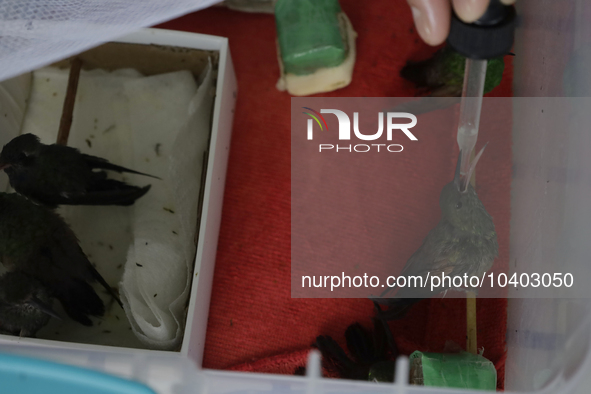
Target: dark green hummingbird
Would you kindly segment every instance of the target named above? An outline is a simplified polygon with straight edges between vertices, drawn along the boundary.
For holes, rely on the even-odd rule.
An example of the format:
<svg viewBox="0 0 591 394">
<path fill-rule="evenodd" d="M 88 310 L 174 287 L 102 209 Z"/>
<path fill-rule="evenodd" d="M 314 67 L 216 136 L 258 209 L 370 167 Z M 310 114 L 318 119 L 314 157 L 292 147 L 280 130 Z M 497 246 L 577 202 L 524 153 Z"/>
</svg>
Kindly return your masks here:
<svg viewBox="0 0 591 394">
<path fill-rule="evenodd" d="M 484 147 L 471 163 L 465 176 L 460 175 L 461 151 L 457 163 L 454 180 L 444 186 L 440 196 L 441 219 L 435 228 L 431 230 L 420 247 L 409 259 L 399 276 L 405 277 L 408 283 L 417 283 L 409 281 L 409 277 L 420 277 L 427 285 L 423 287 L 413 285 L 400 288 L 393 298 L 382 298 L 395 288 L 388 288 L 379 298 L 373 299 L 377 303 L 388 306 L 388 310 L 378 312 L 378 316 L 389 321 L 403 317 L 413 304 L 424 298 L 428 298 L 450 289 L 448 285 L 431 290 L 430 277 L 436 276 L 441 277 L 443 273 L 447 276 L 481 276 L 491 268 L 494 260 L 498 255 L 497 237 L 492 217 L 489 215 L 469 181 L 477 163 L 483 152 Z"/>
<path fill-rule="evenodd" d="M 466 58 L 458 53 L 448 46 L 445 46 L 428 59 L 420 62 L 407 62 L 400 72 L 401 77 L 413 83 L 418 90 L 419 94 L 427 97 L 416 101 L 411 101 L 403 104 L 390 111 L 403 112 L 410 112 L 417 115 L 439 109 L 443 109 L 460 102 L 460 98 L 462 94 Z M 484 94 L 489 93 L 501 83 L 504 67 L 504 57 L 499 57 L 488 60 L 484 88 Z M 437 96 L 438 100 L 432 100 L 428 98 Z"/>
<path fill-rule="evenodd" d="M 57 144 L 47 145 L 41 143 L 38 137 L 32 134 L 24 134 L 15 138 L 5 145 L 0 154 L 0 169 L 4 170 L 8 176 L 11 185 L 16 192 L 36 202 L 52 207 L 59 205 L 130 205 L 149 191 L 150 185 L 143 187 L 138 187 L 116 180 L 107 178 L 107 174 L 104 170 L 114 171 L 120 173 L 131 173 L 153 177 L 153 176 L 115 165 L 101 158 L 85 154 L 74 148 Z"/>
<path fill-rule="evenodd" d="M 9 272 L 0 277 L 0 333 L 25 337 L 34 337 L 39 329 L 45 326 L 51 317 L 62 319 L 51 307 L 53 300 L 49 290 L 40 282 L 34 278 L 21 272 L 15 272 Z"/>
<path fill-rule="evenodd" d="M 347 346 L 350 356 L 329 336 L 318 336 L 315 345 L 321 352 L 325 368 L 336 372 L 340 378 L 355 380 L 367 380 L 377 382 L 394 382 L 395 360 L 398 355 L 398 351 L 390 330 L 386 322 L 374 318 L 374 327 L 371 333 L 358 323 L 354 323 L 347 328 L 345 335 Z"/>
<path fill-rule="evenodd" d="M 21 272 L 34 278 L 47 288 L 51 295 L 59 300 L 67 313 L 72 319 L 85 325 L 93 325 L 88 316 L 103 316 L 105 309 L 104 305 L 90 284 L 96 280 L 122 305 L 117 295 L 92 265 L 82 250 L 74 233 L 58 214 L 42 205 L 38 205 L 17 194 L 0 193 L 0 260 L 7 270 L 13 272 Z"/>
<path fill-rule="evenodd" d="M 405 79 L 414 83 L 417 88 L 432 97 L 460 97 L 462 93 L 466 58 L 455 51 L 450 46 L 445 46 L 434 54 L 434 56 L 426 60 L 418 62 L 409 62 L 401 70 L 400 75 Z M 484 88 L 484 94 L 488 93 L 500 84 L 504 69 L 504 57 L 500 57 L 488 60 Z"/>
</svg>

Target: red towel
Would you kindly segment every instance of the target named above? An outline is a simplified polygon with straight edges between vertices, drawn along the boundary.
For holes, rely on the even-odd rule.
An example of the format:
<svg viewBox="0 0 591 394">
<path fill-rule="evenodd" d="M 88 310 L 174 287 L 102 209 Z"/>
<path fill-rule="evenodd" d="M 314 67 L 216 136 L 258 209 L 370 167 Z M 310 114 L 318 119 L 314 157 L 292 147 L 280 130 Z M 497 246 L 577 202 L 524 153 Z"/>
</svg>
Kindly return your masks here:
<svg viewBox="0 0 591 394">
<path fill-rule="evenodd" d="M 367 327 L 371 327 L 372 303 L 365 299 L 290 299 L 290 96 L 274 88 L 280 74 L 277 60 L 275 23 L 273 15 L 240 13 L 216 7 L 187 15 L 158 27 L 228 37 L 237 76 L 239 93 L 235 115 L 221 230 L 215 272 L 203 366 L 207 368 L 292 374 L 296 367 L 304 365 L 307 352 L 317 335 L 330 335 L 343 345 L 346 327 L 356 321 Z M 341 4 L 359 35 L 357 42 L 357 61 L 351 86 L 325 95 L 339 97 L 404 97 L 416 95 L 413 86 L 399 77 L 399 72 L 408 59 L 426 58 L 436 50 L 422 42 L 414 29 L 410 11 L 405 1 L 377 0 L 371 1 L 341 0 Z M 452 340 L 463 346 L 465 342 L 465 305 L 464 299 L 424 300 L 413 308 L 405 319 L 390 324 L 402 354 L 408 354 L 415 350 L 442 352 L 446 340 Z M 484 155 L 478 170 L 478 181 L 487 192 L 482 194 L 485 206 L 494 218 L 500 246 L 500 266 L 505 267 L 508 261 L 511 166 L 511 119 L 496 120 L 495 135 L 489 135 L 500 150 L 493 155 Z M 504 381 L 506 315 L 506 299 L 478 299 L 478 346 L 485 349 L 484 355 L 497 365 L 500 389 Z M 502 84 L 488 96 L 511 96 L 512 74 L 509 58 Z M 487 183 L 492 177 L 494 167 L 494 184 Z M 444 134 L 436 138 L 451 138 Z"/>
</svg>

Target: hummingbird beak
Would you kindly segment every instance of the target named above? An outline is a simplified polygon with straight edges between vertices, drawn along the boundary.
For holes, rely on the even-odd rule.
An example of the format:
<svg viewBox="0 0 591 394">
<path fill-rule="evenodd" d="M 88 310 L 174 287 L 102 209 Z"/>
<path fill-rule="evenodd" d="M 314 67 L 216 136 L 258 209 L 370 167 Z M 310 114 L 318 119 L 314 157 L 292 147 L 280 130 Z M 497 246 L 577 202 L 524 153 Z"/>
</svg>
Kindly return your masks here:
<svg viewBox="0 0 591 394">
<path fill-rule="evenodd" d="M 472 175 L 477 164 L 485 149 L 488 144 L 488 142 L 480 151 L 469 165 L 467 173 L 465 177 L 461 177 L 464 178 L 460 181 L 461 186 L 460 190 L 462 193 L 466 191 Z"/>
<path fill-rule="evenodd" d="M 461 170 L 461 165 L 462 151 L 460 150 L 456 166 L 454 177 L 454 183 L 458 190 L 460 191 L 462 190 L 460 168 Z"/>
<path fill-rule="evenodd" d="M 49 315 L 59 320 L 63 320 L 61 316 L 54 311 L 51 307 L 42 301 L 35 297 L 31 297 L 27 303 L 30 305 L 35 307 L 48 315 Z"/>
</svg>

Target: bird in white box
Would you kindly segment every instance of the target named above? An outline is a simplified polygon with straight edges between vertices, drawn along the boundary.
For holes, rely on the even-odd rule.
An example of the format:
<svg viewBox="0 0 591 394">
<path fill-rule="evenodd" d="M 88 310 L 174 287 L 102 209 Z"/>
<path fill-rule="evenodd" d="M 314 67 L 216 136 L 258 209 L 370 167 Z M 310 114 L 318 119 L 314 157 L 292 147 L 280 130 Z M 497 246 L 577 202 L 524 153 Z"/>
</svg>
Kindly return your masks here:
<svg viewBox="0 0 591 394">
<path fill-rule="evenodd" d="M 74 320 L 84 325 L 93 325 L 89 316 L 102 316 L 106 310 L 103 303 L 90 284 L 96 280 L 105 288 L 122 307 L 121 301 L 116 293 L 92 265 L 82 250 L 74 233 L 58 214 L 42 205 L 38 205 L 15 193 L 0 193 L 0 260 L 8 271 L 21 272 L 34 278 L 49 290 L 52 295 L 60 301 L 68 315 Z"/>
<path fill-rule="evenodd" d="M 105 159 L 85 154 L 74 148 L 57 144 L 47 145 L 43 144 L 35 134 L 23 134 L 13 139 L 5 145 L 0 154 L 0 170 L 4 170 L 9 178 L 10 184 L 16 192 L 38 203 L 51 207 L 59 205 L 130 205 L 148 192 L 151 186 L 140 187 L 131 185 L 121 181 L 107 178 L 107 173 L 103 170 L 114 171 L 120 173 L 130 173 L 159 178 L 122 167 L 111 163 Z"/>
</svg>

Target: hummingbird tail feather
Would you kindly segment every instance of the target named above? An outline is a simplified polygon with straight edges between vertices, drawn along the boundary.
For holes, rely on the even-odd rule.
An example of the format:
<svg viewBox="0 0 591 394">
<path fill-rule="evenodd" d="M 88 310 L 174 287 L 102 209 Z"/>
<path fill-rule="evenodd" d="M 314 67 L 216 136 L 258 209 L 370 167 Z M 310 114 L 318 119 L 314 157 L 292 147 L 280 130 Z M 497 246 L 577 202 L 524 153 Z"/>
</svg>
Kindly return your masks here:
<svg viewBox="0 0 591 394">
<path fill-rule="evenodd" d="M 105 280 L 95 268 L 91 265 L 91 269 L 92 269 L 91 273 L 94 279 L 98 281 L 105 289 L 112 296 L 122 309 L 123 309 L 123 305 L 117 293 Z"/>
<path fill-rule="evenodd" d="M 56 296 L 60 301 L 68 315 L 74 320 L 86 326 L 92 326 L 92 322 L 88 316 L 100 316 L 104 315 L 105 309 L 102 301 L 91 286 L 87 283 L 81 280 L 72 280 L 61 283 L 53 288 L 58 290 Z"/>
<path fill-rule="evenodd" d="M 106 160 L 101 158 L 89 155 L 83 154 L 86 163 L 93 169 L 101 169 L 114 171 L 120 173 L 129 173 L 146 176 L 157 179 L 161 179 L 159 177 L 144 173 L 133 170 L 120 166 L 113 164 Z"/>
<path fill-rule="evenodd" d="M 369 365 L 376 362 L 374 354 L 374 345 L 368 332 L 358 323 L 354 323 L 348 327 L 345 333 L 346 343 L 347 341 L 347 347 L 354 359 L 364 364 Z"/>
</svg>

